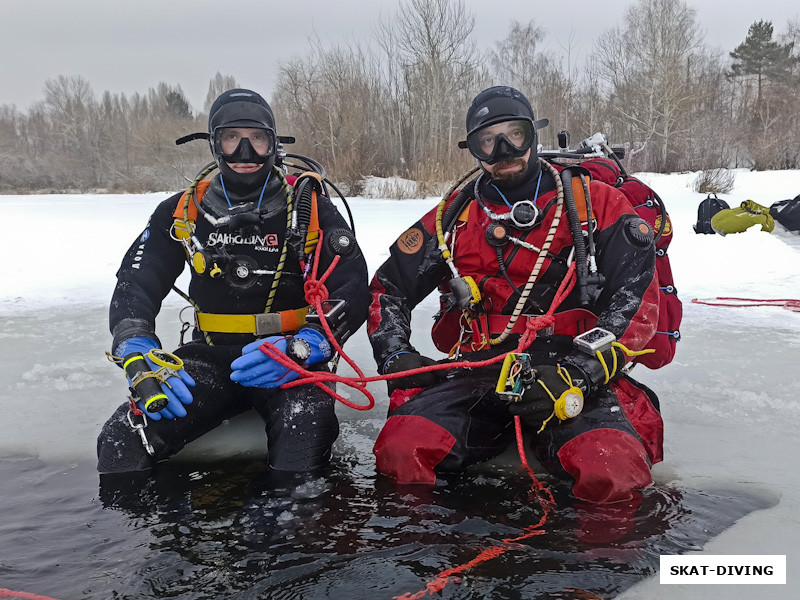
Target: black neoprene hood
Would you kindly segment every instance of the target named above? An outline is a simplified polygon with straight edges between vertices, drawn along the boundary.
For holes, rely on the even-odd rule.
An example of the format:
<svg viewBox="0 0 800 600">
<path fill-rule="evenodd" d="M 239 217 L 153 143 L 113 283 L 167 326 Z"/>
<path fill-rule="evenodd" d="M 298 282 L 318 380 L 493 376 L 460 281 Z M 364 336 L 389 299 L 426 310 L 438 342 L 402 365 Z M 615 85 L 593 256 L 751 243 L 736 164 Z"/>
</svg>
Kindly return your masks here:
<svg viewBox="0 0 800 600">
<path fill-rule="evenodd" d="M 467 111 L 466 124 L 467 135 L 478 129 L 497 123 L 517 118 L 529 120 L 535 123 L 533 110 L 527 98 L 520 92 L 514 88 L 506 86 L 496 86 L 487 89 L 477 95 Z"/>
<path fill-rule="evenodd" d="M 264 98 L 255 92 L 245 89 L 233 89 L 225 92 L 216 99 L 209 110 L 209 134 L 213 134 L 214 130 L 220 127 L 254 127 L 275 129 L 275 119 L 271 108 Z"/>
<path fill-rule="evenodd" d="M 222 93 L 214 102 L 209 111 L 208 140 L 211 153 L 222 175 L 227 189 L 245 195 L 257 187 L 263 186 L 275 163 L 274 142 L 272 154 L 265 160 L 256 160 L 265 166 L 253 173 L 238 173 L 232 170 L 219 148 L 215 131 L 221 128 L 240 127 L 268 129 L 275 133 L 275 119 L 271 108 L 264 98 L 252 90 L 237 88 Z"/>
</svg>

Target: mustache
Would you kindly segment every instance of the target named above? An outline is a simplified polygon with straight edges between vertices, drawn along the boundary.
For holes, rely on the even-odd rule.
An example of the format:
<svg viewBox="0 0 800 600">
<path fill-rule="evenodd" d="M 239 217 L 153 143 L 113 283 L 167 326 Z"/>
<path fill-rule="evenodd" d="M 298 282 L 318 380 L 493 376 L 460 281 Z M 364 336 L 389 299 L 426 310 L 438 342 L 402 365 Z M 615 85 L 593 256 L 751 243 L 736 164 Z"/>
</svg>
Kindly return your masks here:
<svg viewBox="0 0 800 600">
<path fill-rule="evenodd" d="M 515 172 L 507 173 L 501 172 L 505 167 L 518 166 L 525 170 L 527 166 L 527 161 L 522 158 L 515 158 L 493 164 L 495 173 L 494 176 L 495 179 L 511 179 L 519 176 L 523 173 L 513 173 Z"/>
<path fill-rule="evenodd" d="M 505 167 L 515 165 L 524 166 L 528 163 L 522 158 L 515 158 L 495 163 L 494 167 Z"/>
</svg>

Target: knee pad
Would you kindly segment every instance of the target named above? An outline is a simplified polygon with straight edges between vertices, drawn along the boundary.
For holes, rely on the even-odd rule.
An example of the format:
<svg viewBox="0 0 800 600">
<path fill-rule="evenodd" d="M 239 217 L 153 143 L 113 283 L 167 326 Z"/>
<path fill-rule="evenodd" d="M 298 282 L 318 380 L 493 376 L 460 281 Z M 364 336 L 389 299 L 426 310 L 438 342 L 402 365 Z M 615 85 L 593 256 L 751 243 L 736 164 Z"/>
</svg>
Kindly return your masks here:
<svg viewBox="0 0 800 600">
<path fill-rule="evenodd" d="M 579 435 L 565 444 L 558 452 L 558 458 L 565 471 L 574 478 L 573 493 L 576 498 L 596 503 L 615 502 L 634 498 L 638 490 L 653 484 L 646 450 L 638 439 L 628 433 L 615 429 L 593 429 Z"/>
<path fill-rule="evenodd" d="M 435 468 L 449 453 L 455 443 L 455 438 L 447 431 L 426 418 L 412 415 L 396 415 L 390 417 L 379 434 L 373 449 L 376 459 L 376 468 L 378 472 L 392 477 L 400 484 L 422 483 L 432 485 L 436 482 Z"/>
</svg>

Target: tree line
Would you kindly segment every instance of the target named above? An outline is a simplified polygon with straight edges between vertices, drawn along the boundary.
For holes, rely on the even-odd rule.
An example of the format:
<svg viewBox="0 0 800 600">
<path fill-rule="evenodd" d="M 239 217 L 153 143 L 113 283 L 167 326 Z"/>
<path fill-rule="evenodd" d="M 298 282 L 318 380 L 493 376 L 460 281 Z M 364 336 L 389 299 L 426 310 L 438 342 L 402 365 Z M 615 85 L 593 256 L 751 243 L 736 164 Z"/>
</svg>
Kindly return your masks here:
<svg viewBox="0 0 800 600">
<path fill-rule="evenodd" d="M 573 145 L 600 130 L 614 146 L 625 147 L 628 170 L 664 172 L 740 167 L 759 169 L 800 168 L 800 24 L 791 20 L 778 35 L 770 21 L 755 20 L 737 47 L 723 52 L 707 45 L 695 12 L 684 0 L 639 0 L 622 11 L 620 23 L 599 35 L 583 65 L 575 64 L 575 48 L 567 47 L 558 53 L 544 49 L 547 32 L 534 21 L 511 21 L 506 35 L 489 49 L 479 50 L 474 37 L 475 18 L 460 0 L 406 0 L 396 12 L 377 22 L 372 36 L 355 43 L 326 46 L 316 37 L 309 38 L 306 54 L 282 60 L 271 101 L 281 135 L 294 135 L 298 142 L 285 150 L 311 156 L 326 166 L 330 178 L 357 194 L 364 175 L 399 176 L 422 183 L 421 193 L 437 190 L 470 167 L 474 160 L 456 144 L 464 135 L 464 115 L 473 96 L 490 85 L 512 85 L 528 95 L 538 118 L 550 118 L 550 126 L 539 132 L 544 148 L 557 148 L 557 132 L 569 130 Z M 205 130 L 209 105 L 220 91 L 238 86 L 235 78 L 218 73 L 210 82 L 205 107 L 195 112 L 179 86 L 162 83 L 145 94 L 124 95 L 105 92 L 98 99 L 84 78 L 60 76 L 45 82 L 44 99 L 25 113 L 8 104 L 0 107 L 0 191 L 69 190 L 141 191 L 179 189 L 210 159 L 206 145 L 197 142 L 175 147 L 174 140 L 188 132 Z"/>
</svg>

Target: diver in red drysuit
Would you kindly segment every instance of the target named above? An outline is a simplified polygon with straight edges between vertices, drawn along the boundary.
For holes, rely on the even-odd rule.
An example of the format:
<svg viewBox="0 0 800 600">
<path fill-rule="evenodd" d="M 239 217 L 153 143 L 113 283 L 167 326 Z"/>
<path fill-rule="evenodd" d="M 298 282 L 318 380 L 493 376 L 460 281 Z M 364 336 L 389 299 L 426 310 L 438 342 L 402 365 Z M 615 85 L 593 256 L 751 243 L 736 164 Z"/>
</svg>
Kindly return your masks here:
<svg viewBox="0 0 800 600">
<path fill-rule="evenodd" d="M 402 483 L 435 484 L 437 474 L 458 471 L 501 454 L 514 439 L 513 414 L 521 415 L 538 459 L 550 472 L 572 483 L 573 496 L 593 503 L 627 500 L 652 482 L 650 466 L 662 460 L 663 425 L 655 393 L 620 371 L 630 356 L 616 349 L 605 351 L 606 365 L 618 365 L 609 381 L 600 359 L 575 348 L 573 337 L 599 326 L 632 352 L 643 350 L 655 333 L 658 316 L 658 288 L 652 230 L 617 189 L 594 180 L 589 184 L 597 271 L 583 303 L 577 285 L 556 310 L 553 327 L 540 331 L 529 349 L 532 364 L 552 382 L 559 364 L 584 391 L 584 409 L 577 417 L 560 421 L 553 419 L 540 431 L 544 416 L 552 411 L 552 400 L 542 413 L 541 398 L 533 395 L 512 406 L 495 392 L 500 366 L 428 372 L 388 381 L 390 400 L 389 416 L 373 447 L 378 471 Z M 486 340 L 503 332 L 550 231 L 556 211 L 557 186 L 553 170 L 536 156 L 538 123 L 527 99 L 512 87 L 492 87 L 477 95 L 468 111 L 466 144 L 481 166 L 480 174 L 449 199 L 444 213 L 455 202 L 463 202 L 450 235 L 450 249 L 459 275 L 472 277 L 481 295 L 472 335 L 461 311 L 453 307 L 453 294 L 448 284 L 452 276 L 436 237 L 436 208 L 421 218 L 392 244 L 388 260 L 378 269 L 372 281 L 368 333 L 379 371 L 385 375 L 431 365 L 437 361 L 419 354 L 410 343 L 412 309 L 438 287 L 443 296 L 431 337 L 439 350 L 448 353 L 457 347 L 460 360 L 480 360 L 515 349 L 527 319 L 519 318 L 507 340 L 492 347 Z M 540 316 L 548 310 L 573 258 L 573 236 L 566 216 L 558 224 L 522 314 Z M 497 224 L 506 228 L 506 238 L 491 237 Z"/>
</svg>

